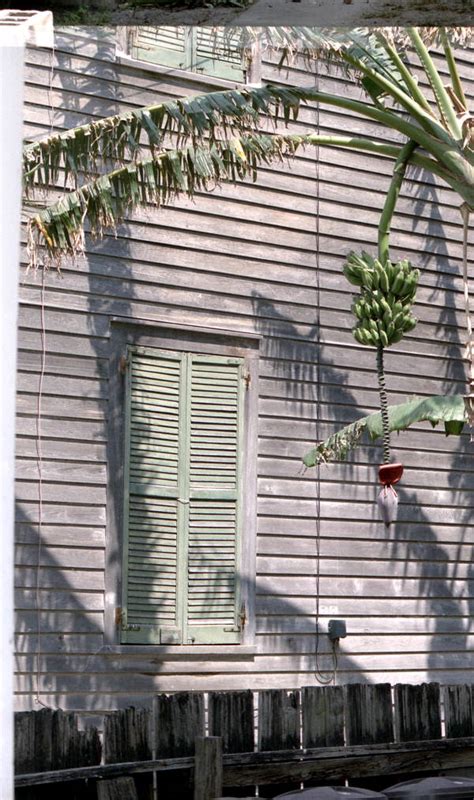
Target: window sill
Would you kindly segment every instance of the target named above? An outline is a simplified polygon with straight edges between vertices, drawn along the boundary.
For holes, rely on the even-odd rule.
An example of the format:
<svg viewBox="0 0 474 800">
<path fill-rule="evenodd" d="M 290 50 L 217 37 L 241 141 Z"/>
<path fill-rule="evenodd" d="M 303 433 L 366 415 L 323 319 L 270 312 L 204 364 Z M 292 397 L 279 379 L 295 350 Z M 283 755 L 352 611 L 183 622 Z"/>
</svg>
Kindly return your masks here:
<svg viewBox="0 0 474 800">
<path fill-rule="evenodd" d="M 146 655 L 164 661 L 172 661 L 185 659 L 190 660 L 200 660 L 204 659 L 221 660 L 253 660 L 257 652 L 257 647 L 253 645 L 198 645 L 190 646 L 182 645 L 106 645 L 101 651 L 102 655 L 114 657 L 118 655 L 142 656 Z"/>
<path fill-rule="evenodd" d="M 179 78 L 191 82 L 216 88 L 217 89 L 221 88 L 226 89 L 246 87 L 246 83 L 207 75 L 198 72 L 160 65 L 150 62 L 134 58 L 119 51 L 116 55 L 116 62 L 121 65 L 138 68 L 153 74 L 174 78 Z"/>
</svg>

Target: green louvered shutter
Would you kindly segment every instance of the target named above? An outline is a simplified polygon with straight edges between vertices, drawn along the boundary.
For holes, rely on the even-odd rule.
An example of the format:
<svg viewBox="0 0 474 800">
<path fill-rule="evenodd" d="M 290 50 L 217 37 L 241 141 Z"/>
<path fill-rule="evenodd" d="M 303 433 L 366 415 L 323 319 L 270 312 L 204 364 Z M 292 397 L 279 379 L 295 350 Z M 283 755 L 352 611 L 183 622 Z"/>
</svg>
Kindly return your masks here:
<svg viewBox="0 0 474 800">
<path fill-rule="evenodd" d="M 243 360 L 201 356 L 192 356 L 188 367 L 189 427 L 189 499 L 187 589 L 187 639 L 196 642 L 234 643 L 240 641 L 237 615 L 239 608 L 239 584 L 238 580 L 241 518 L 240 500 L 242 464 L 243 410 Z"/>
<path fill-rule="evenodd" d="M 237 82 L 244 81 L 244 72 L 242 58 L 238 44 L 238 36 L 234 37 L 235 45 L 233 50 L 233 39 L 228 40 L 228 34 L 205 27 L 179 27 L 160 26 L 156 27 L 138 27 L 134 34 L 130 54 L 135 58 L 161 65 L 200 73 Z"/>
<path fill-rule="evenodd" d="M 132 56 L 140 60 L 180 69 L 189 69 L 191 61 L 191 53 L 192 41 L 187 29 L 180 27 L 157 26 L 159 27 L 138 27 L 134 35 L 131 51 Z"/>
<path fill-rule="evenodd" d="M 185 643 L 236 643 L 240 641 L 239 618 L 239 575 L 241 536 L 241 497 L 244 385 L 242 359 L 174 353 L 150 348 L 129 348 L 128 356 L 125 480 L 124 592 L 123 642 L 176 644 Z"/>
<path fill-rule="evenodd" d="M 182 510 L 178 501 L 182 490 L 180 470 L 180 453 L 183 441 L 183 434 L 180 424 L 184 399 L 183 379 L 185 364 L 183 356 L 162 351 L 131 347 L 128 352 L 125 475 L 125 504 L 123 628 L 122 642 L 157 643 L 161 641 L 182 642 L 181 612 L 178 585 L 179 557 L 179 530 L 182 525 Z"/>
<path fill-rule="evenodd" d="M 194 32 L 193 53 L 193 70 L 204 74 L 241 83 L 244 79 L 244 73 L 242 57 L 238 44 L 238 36 L 234 37 L 228 41 L 224 38 L 229 34 L 216 31 L 208 27 L 197 27 Z"/>
</svg>

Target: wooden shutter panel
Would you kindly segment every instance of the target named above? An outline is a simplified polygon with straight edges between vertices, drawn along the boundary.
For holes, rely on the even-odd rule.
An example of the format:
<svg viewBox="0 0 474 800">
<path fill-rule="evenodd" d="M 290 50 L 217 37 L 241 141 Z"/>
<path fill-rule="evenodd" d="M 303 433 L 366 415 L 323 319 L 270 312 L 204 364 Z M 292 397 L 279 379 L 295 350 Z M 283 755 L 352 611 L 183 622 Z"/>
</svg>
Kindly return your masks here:
<svg viewBox="0 0 474 800">
<path fill-rule="evenodd" d="M 189 69 L 191 65 L 191 39 L 188 29 L 180 27 L 157 26 L 159 27 L 137 27 L 132 46 L 132 56 L 137 59 L 161 65 L 182 69 Z"/>
<path fill-rule="evenodd" d="M 174 353 L 150 348 L 130 348 L 128 352 L 124 513 L 125 519 L 124 543 L 123 642 L 176 644 L 239 643 L 241 634 L 239 625 L 240 599 L 239 573 L 240 557 L 241 495 L 244 385 L 242 359 Z"/>
<path fill-rule="evenodd" d="M 209 27 L 177 27 L 159 26 L 157 27 L 138 27 L 135 31 L 131 48 L 131 53 L 134 58 L 173 68 L 188 70 L 237 82 L 244 81 L 244 69 L 237 36 L 229 39 L 228 34 L 216 31 Z M 235 40 L 235 48 L 232 47 Z"/>
<path fill-rule="evenodd" d="M 184 400 L 184 358 L 179 355 L 156 350 L 133 348 L 128 353 L 125 472 L 124 591 L 123 605 L 124 613 L 122 641 L 142 643 L 179 643 L 182 639 L 181 615 L 178 580 L 180 528 L 183 524 L 182 513 L 178 500 L 181 490 L 180 451 L 183 445 L 181 419 Z"/>
<path fill-rule="evenodd" d="M 188 368 L 189 444 L 189 494 L 187 582 L 187 640 L 196 643 L 235 643 L 241 641 L 238 623 L 239 603 L 239 579 L 241 510 L 240 504 L 242 461 L 243 413 L 243 364 L 241 360 L 191 355 Z"/>
<path fill-rule="evenodd" d="M 201 73 L 241 83 L 244 79 L 244 72 L 241 53 L 238 46 L 238 36 L 234 37 L 228 41 L 224 38 L 229 35 L 222 32 L 215 31 L 210 27 L 197 27 L 194 31 L 193 64 L 192 69 Z M 232 47 L 235 40 L 235 48 Z"/>
</svg>

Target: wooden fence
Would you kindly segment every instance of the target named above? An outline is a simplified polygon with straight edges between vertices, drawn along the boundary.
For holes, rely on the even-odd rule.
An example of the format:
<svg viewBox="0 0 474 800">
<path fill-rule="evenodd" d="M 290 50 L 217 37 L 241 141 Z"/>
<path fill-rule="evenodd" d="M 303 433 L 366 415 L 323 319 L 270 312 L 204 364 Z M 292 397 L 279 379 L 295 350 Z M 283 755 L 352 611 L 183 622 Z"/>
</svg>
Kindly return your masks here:
<svg viewBox="0 0 474 800">
<path fill-rule="evenodd" d="M 68 800 L 132 798 L 133 775 L 139 797 L 161 800 L 210 800 L 209 791 L 220 791 L 220 776 L 227 796 L 251 796 L 258 784 L 260 796 L 269 798 L 293 786 L 338 783 L 347 780 L 354 785 L 371 785 L 366 782 L 378 775 L 378 784 L 391 785 L 407 775 L 474 766 L 473 687 L 464 685 L 442 686 L 433 683 L 418 685 L 391 684 L 306 687 L 300 690 L 280 690 L 179 693 L 157 696 L 151 709 L 127 708 L 105 716 L 101 741 L 96 728 L 79 731 L 74 713 L 46 710 L 16 714 L 16 782 L 18 799 L 63 797 L 66 780 Z M 211 789 L 207 780 L 211 773 L 216 779 Z"/>
</svg>

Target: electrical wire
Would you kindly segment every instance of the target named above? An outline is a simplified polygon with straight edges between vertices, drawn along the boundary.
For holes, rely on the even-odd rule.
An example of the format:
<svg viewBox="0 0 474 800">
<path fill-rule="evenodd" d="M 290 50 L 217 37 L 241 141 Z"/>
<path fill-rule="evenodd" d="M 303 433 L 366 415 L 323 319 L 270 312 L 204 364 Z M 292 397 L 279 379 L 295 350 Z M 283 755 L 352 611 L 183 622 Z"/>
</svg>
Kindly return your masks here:
<svg viewBox="0 0 474 800">
<path fill-rule="evenodd" d="M 468 271 L 468 238 L 470 215 L 470 209 L 466 202 L 461 207 L 461 213 L 463 220 L 463 291 L 465 307 L 467 334 L 468 334 L 467 347 L 467 352 L 466 356 L 470 363 L 470 381 L 474 382 L 474 350 L 473 329 L 471 317 L 470 306 Z"/>
<path fill-rule="evenodd" d="M 41 274 L 40 319 L 41 353 L 40 369 L 37 400 L 36 429 L 36 448 L 38 479 L 38 513 L 37 534 L 38 538 L 35 598 L 36 606 L 37 640 L 36 653 L 35 694 L 34 699 L 37 704 L 48 707 L 41 699 L 41 645 L 42 637 L 41 614 L 41 569 L 43 529 L 43 463 L 42 440 L 42 408 L 44 381 L 46 369 L 46 313 L 45 309 L 46 277 L 45 267 L 43 266 Z M 55 109 L 53 101 L 53 90 L 55 55 L 54 44 L 51 53 L 51 62 L 49 74 L 48 99 L 50 136 L 54 133 L 54 121 Z"/>
<path fill-rule="evenodd" d="M 42 441 L 42 409 L 43 389 L 46 364 L 46 332 L 45 309 L 45 272 L 43 268 L 41 275 L 42 279 L 41 290 L 40 323 L 41 347 L 41 360 L 37 401 L 36 434 L 36 445 L 38 476 L 38 518 L 37 533 L 38 537 L 36 583 L 37 640 L 36 657 L 35 703 L 45 706 L 40 697 L 41 691 L 40 670 L 41 648 L 41 577 L 42 540 L 43 530 L 43 464 Z"/>
<path fill-rule="evenodd" d="M 332 642 L 333 669 L 331 674 L 322 671 L 320 667 L 320 583 L 321 539 L 320 521 L 321 515 L 321 489 L 320 466 L 316 465 L 316 513 L 315 560 L 316 564 L 315 601 L 316 605 L 315 612 L 315 668 L 314 673 L 318 682 L 324 685 L 328 685 L 336 682 L 337 662 L 336 644 Z M 320 301 L 320 149 L 318 144 L 315 151 L 316 165 L 315 171 L 316 189 L 316 261 L 315 265 L 316 281 L 316 316 L 315 320 L 316 336 L 316 388 L 315 429 L 316 441 L 320 442 L 320 410 L 321 396 L 320 392 L 321 378 L 320 356 L 321 348 L 321 339 L 320 330 L 321 324 Z M 316 106 L 316 130 L 319 131 L 320 119 L 320 104 L 318 99 Z M 315 61 L 315 71 L 316 91 L 319 91 L 319 62 Z"/>
</svg>

